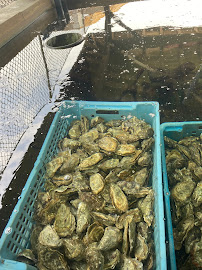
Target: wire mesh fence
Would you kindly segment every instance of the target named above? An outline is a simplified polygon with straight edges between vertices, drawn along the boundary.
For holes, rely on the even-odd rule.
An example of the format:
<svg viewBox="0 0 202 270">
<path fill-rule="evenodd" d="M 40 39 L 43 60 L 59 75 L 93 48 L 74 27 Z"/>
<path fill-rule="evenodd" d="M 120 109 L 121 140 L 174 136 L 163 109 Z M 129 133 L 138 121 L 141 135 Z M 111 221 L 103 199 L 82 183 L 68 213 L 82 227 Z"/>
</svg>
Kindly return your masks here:
<svg viewBox="0 0 202 270">
<path fill-rule="evenodd" d="M 2 8 L 7 6 L 13 2 L 17 0 L 0 0 L 0 8 Z"/>
<path fill-rule="evenodd" d="M 57 80 L 60 72 L 69 53 L 69 49 L 61 50 L 57 50 L 49 49 L 41 45 L 40 36 L 37 36 L 21 51 L 8 63 L 0 69 L 0 174 L 2 173 L 8 163 L 8 162 L 20 139 L 38 113 L 50 100 L 50 90 L 53 94 L 55 84 Z M 50 79 L 50 83 L 51 89 L 49 89 L 49 77 Z"/>
</svg>

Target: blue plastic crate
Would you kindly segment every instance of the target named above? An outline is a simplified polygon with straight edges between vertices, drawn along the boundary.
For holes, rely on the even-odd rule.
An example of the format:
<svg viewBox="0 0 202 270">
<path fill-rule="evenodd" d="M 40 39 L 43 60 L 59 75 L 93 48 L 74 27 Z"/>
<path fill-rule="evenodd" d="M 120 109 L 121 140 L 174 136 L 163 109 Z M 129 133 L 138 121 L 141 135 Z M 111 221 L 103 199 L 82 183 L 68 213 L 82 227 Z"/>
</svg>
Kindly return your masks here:
<svg viewBox="0 0 202 270">
<path fill-rule="evenodd" d="M 86 116 L 90 119 L 96 116 L 102 117 L 106 120 L 117 119 L 123 119 L 128 116 L 135 116 L 143 120 L 143 119 L 153 127 L 154 133 L 155 143 L 153 147 L 153 171 L 151 179 L 153 188 L 155 192 L 155 200 L 154 204 L 155 220 L 154 232 L 155 254 L 156 270 L 167 270 L 166 261 L 165 236 L 163 199 L 160 142 L 160 133 L 159 104 L 156 102 L 103 102 L 71 101 L 64 101 L 54 118 L 48 133 L 33 169 L 22 192 L 21 196 L 0 239 L 0 270 L 4 269 L 15 270 L 33 269 L 33 267 L 20 263 L 16 262 L 16 255 L 22 250 L 29 247 L 30 234 L 33 224 L 32 216 L 34 211 L 34 203 L 37 196 L 38 190 L 42 188 L 44 183 L 45 165 L 57 152 L 57 142 L 67 134 L 68 128 L 72 120 L 79 119 L 81 115 Z"/>
<path fill-rule="evenodd" d="M 169 253 L 167 257 L 169 258 L 169 268 L 167 269 L 175 270 L 177 269 L 176 264 L 175 250 L 174 243 L 171 212 L 170 201 L 170 193 L 167 174 L 166 164 L 165 151 L 164 136 L 166 136 L 174 140 L 178 141 L 188 136 L 198 136 L 201 134 L 202 130 L 202 122 L 197 121 L 191 121 L 189 122 L 175 122 L 165 123 L 161 124 L 160 128 L 161 136 L 161 145 L 162 159 L 163 181 L 164 198 L 165 204 L 166 229 L 168 244 L 168 249 Z"/>
</svg>

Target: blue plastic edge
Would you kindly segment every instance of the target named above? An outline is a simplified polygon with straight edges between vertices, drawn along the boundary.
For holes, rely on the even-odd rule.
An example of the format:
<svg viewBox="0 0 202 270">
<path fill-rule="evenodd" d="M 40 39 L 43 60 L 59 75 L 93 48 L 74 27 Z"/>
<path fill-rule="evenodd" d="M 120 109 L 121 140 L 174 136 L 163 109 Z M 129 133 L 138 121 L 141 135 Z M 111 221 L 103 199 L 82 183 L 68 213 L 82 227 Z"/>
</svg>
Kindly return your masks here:
<svg viewBox="0 0 202 270">
<path fill-rule="evenodd" d="M 172 220 L 170 202 L 170 193 L 169 189 L 167 172 L 165 154 L 164 134 L 166 131 L 171 133 L 173 132 L 178 133 L 184 137 L 183 132 L 184 127 L 189 127 L 189 136 L 192 136 L 191 131 L 193 131 L 193 128 L 200 127 L 202 127 L 202 121 L 186 121 L 184 122 L 170 122 L 164 123 L 160 125 L 161 152 L 162 164 L 163 182 L 163 186 L 165 205 L 166 222 L 167 230 L 169 245 L 169 255 L 170 269 L 173 270 L 177 270 L 176 261 L 174 242 L 173 231 Z"/>
<path fill-rule="evenodd" d="M 162 181 L 162 177 L 161 158 L 160 139 L 160 117 L 158 113 L 156 116 L 156 139 L 155 137 L 156 145 L 156 157 L 158 166 L 157 167 L 157 179 L 158 183 L 157 187 L 158 191 L 157 204 L 158 206 L 162 205 L 161 209 L 159 209 L 159 216 L 158 220 L 159 224 L 158 225 L 160 229 L 160 237 L 161 241 L 159 241 L 160 245 L 159 250 L 159 254 L 161 262 L 160 261 L 160 266 L 161 267 L 157 266 L 157 269 L 166 270 L 167 268 L 166 261 L 166 257 L 165 238 L 165 230 L 164 213 L 163 200 L 163 196 L 162 189 L 163 191 Z M 158 111 L 159 109 L 159 103 L 158 105 Z"/>
<path fill-rule="evenodd" d="M 16 262 L 18 261 L 8 260 L 0 259 L 0 270 L 37 270 L 37 268 L 33 266 L 25 264 L 26 263 Z"/>
<path fill-rule="evenodd" d="M 168 184 L 167 171 L 166 167 L 165 154 L 165 149 L 164 138 L 163 134 L 165 129 L 168 125 L 168 123 L 164 123 L 160 125 L 161 146 L 161 154 L 162 164 L 163 184 L 164 197 L 165 207 L 165 211 L 167 230 L 168 234 L 169 250 L 169 256 L 170 266 L 171 270 L 177 270 L 176 266 L 176 262 L 175 251 L 173 234 L 172 221 L 170 203 L 170 194 Z"/>
<path fill-rule="evenodd" d="M 96 109 L 101 109 L 106 106 L 108 106 L 109 110 L 113 108 L 114 109 L 122 110 L 127 109 L 132 106 L 135 109 L 137 105 L 151 105 L 156 106 L 156 113 L 159 109 L 159 103 L 155 101 L 143 102 L 113 102 L 75 101 L 65 101 L 62 102 L 59 110 L 56 114 L 53 120 L 40 152 L 32 170 L 25 185 L 21 194 L 22 199 L 27 191 L 29 187 L 36 170 L 37 166 L 39 165 L 42 160 L 43 153 L 54 129 L 59 117 L 60 117 L 62 112 L 65 108 L 68 103 L 71 106 L 77 106 L 80 115 L 82 108 L 87 107 L 92 108 L 96 107 Z M 161 206 L 158 212 L 159 214 L 158 223 L 158 227 L 161 232 L 159 236 L 160 238 L 157 257 L 159 258 L 158 263 L 157 261 L 156 269 L 161 270 L 167 270 L 166 261 L 165 236 L 164 215 L 162 185 L 161 160 L 160 141 L 160 121 L 159 112 L 155 116 L 156 121 L 154 122 L 156 132 L 155 137 L 156 135 L 155 142 L 156 140 L 155 147 L 155 157 L 158 163 L 157 169 L 156 180 L 158 184 L 157 187 L 158 191 L 157 201 L 158 207 Z M 3 243 L 6 237 L 5 231 L 8 226 L 11 228 L 15 217 L 15 213 L 13 212 L 5 229 L 1 237 L 1 243 Z M 16 204 L 15 210 L 19 210 L 21 206 L 22 201 L 18 201 L 17 206 Z M 9 259 L 4 261 L 9 262 Z M 10 262 L 15 262 L 14 260 Z M 17 267 L 13 269 L 18 269 Z"/>
</svg>

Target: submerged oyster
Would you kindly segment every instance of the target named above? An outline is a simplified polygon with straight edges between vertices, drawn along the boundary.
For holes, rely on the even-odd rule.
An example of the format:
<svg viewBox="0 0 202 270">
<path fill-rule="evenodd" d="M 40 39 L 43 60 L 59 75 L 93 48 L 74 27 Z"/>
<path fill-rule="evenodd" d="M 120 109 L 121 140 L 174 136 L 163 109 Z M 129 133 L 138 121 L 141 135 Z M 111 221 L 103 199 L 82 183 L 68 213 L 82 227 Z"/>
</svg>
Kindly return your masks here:
<svg viewBox="0 0 202 270">
<path fill-rule="evenodd" d="M 63 245 L 65 252 L 65 256 L 69 259 L 73 259 L 77 261 L 83 260 L 85 257 L 85 247 L 82 241 L 83 240 L 77 239 L 73 239 L 75 238 L 69 239 L 70 238 L 67 238 L 63 239 Z"/>
<path fill-rule="evenodd" d="M 55 218 L 54 227 L 59 236 L 64 237 L 72 235 L 73 231 L 74 232 L 76 225 L 75 218 L 71 212 L 69 206 L 68 208 L 65 204 L 61 204 L 60 208 L 58 210 Z"/>
<path fill-rule="evenodd" d="M 119 243 L 121 242 L 122 238 L 122 234 L 120 230 L 118 228 L 109 226 L 105 228 L 105 231 L 103 237 L 102 237 L 98 246 L 98 249 L 104 251 L 110 250 L 114 248 L 117 248 Z"/>
<path fill-rule="evenodd" d="M 64 256 L 62 253 L 56 250 L 48 248 L 49 249 L 41 249 L 39 253 L 38 254 L 38 259 L 39 263 L 37 265 L 38 269 L 43 270 L 43 269 L 54 270 L 68 270 L 70 269 Z"/>
<path fill-rule="evenodd" d="M 88 269 L 93 270 L 102 270 L 104 266 L 104 257 L 101 252 L 97 247 L 97 243 L 91 243 L 86 249 L 86 259 L 88 267 Z"/>
<path fill-rule="evenodd" d="M 41 245 L 55 248 L 61 246 L 62 244 L 62 242 L 60 238 L 54 229 L 49 225 L 48 225 L 40 232 L 38 240 Z"/>
<path fill-rule="evenodd" d="M 111 184 L 110 189 L 110 194 L 112 201 L 112 202 L 117 209 L 122 212 L 126 212 L 128 209 L 128 202 L 127 198 L 123 192 L 120 187 L 114 184 Z"/>
</svg>

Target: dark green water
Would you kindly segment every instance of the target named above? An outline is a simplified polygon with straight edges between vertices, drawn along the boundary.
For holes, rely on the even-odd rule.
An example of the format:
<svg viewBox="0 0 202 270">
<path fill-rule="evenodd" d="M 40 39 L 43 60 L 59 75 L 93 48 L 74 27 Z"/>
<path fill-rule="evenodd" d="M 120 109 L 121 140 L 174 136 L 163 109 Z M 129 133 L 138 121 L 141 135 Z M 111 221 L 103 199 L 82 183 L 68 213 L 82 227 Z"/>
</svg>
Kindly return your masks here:
<svg viewBox="0 0 202 270">
<path fill-rule="evenodd" d="M 111 22 L 109 9 L 106 6 L 105 11 L 106 16 L 105 21 L 105 27 L 101 33 L 89 34 L 86 37 L 85 43 L 77 61 L 65 80 L 61 84 L 61 91 L 59 100 L 70 99 L 104 101 L 158 101 L 160 105 L 160 113 L 161 123 L 171 121 L 189 121 L 202 120 L 202 114 L 201 110 L 202 100 L 202 82 L 199 76 L 194 79 L 199 69 L 202 62 L 202 27 L 181 27 L 177 29 L 173 27 L 159 27 L 143 29 L 135 31 L 126 27 L 122 30 L 118 32 L 113 32 L 110 23 Z M 1 219 L 0 233 L 2 233 L 24 185 L 33 167 L 35 161 L 40 150 L 53 118 L 54 114 L 50 113 L 46 118 L 43 124 L 36 134 L 34 143 L 31 144 L 6 193 L 3 199 L 3 207 L 0 211 Z"/>
</svg>

